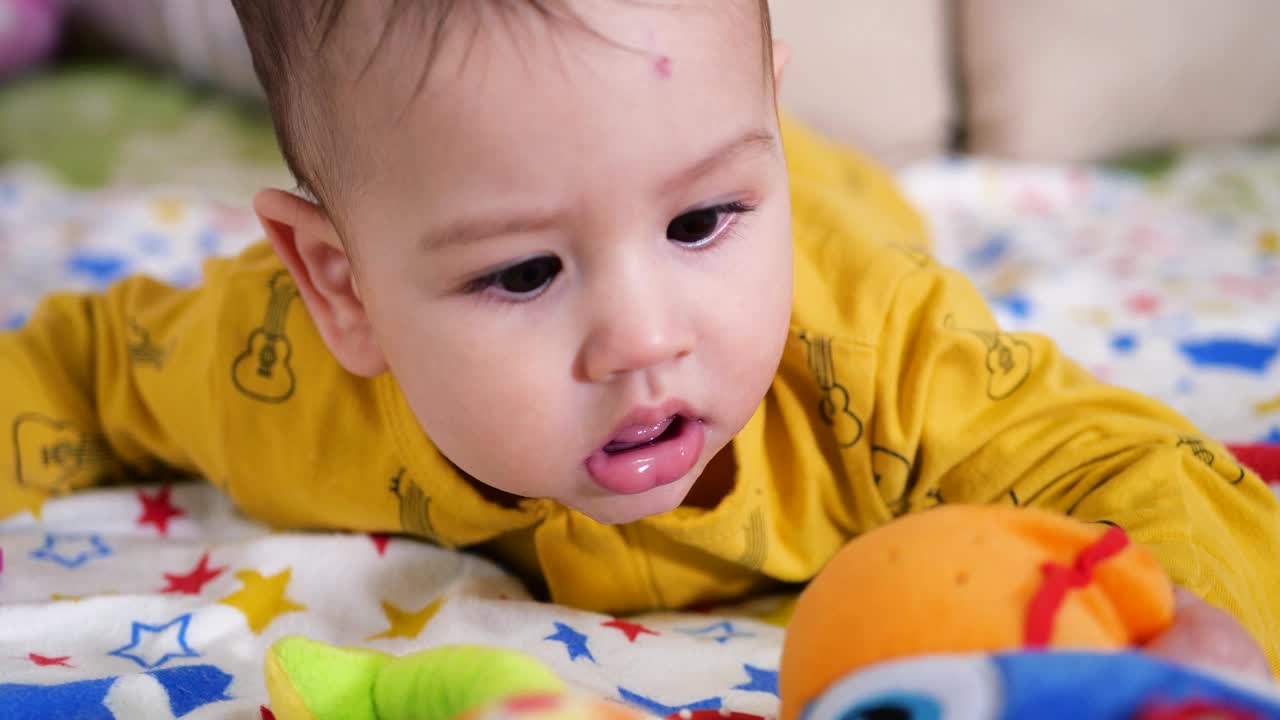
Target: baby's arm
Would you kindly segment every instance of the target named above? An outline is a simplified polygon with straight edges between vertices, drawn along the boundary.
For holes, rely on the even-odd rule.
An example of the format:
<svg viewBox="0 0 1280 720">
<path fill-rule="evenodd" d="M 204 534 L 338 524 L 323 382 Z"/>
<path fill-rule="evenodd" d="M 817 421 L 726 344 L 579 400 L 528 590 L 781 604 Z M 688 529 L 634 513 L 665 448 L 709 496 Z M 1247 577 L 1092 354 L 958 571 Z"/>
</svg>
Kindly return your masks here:
<svg viewBox="0 0 1280 720">
<path fill-rule="evenodd" d="M 1188 421 L 1156 401 L 1098 383 L 1042 336 L 1001 333 L 972 284 L 955 272 L 928 268 L 908 273 L 900 283 L 878 344 L 876 431 L 879 445 L 915 450 L 913 497 L 946 503 L 1008 503 L 1049 507 L 1087 521 L 1117 524 L 1155 553 L 1176 583 L 1235 616 L 1264 647 L 1274 669 L 1280 669 L 1280 504 L 1260 479 L 1240 466 L 1222 445 L 1200 434 Z"/>
<path fill-rule="evenodd" d="M 211 376 L 230 372 L 213 349 L 222 304 L 218 277 L 224 267 L 235 261 L 216 261 L 205 269 L 213 281 L 208 287 L 181 291 L 144 277 L 131 278 L 98 295 L 60 294 L 46 298 L 21 330 L 0 334 L 0 425 L 6 432 L 0 443 L 0 518 L 24 509 L 38 512 L 44 498 L 103 482 L 165 472 L 217 472 L 218 409 Z"/>
</svg>

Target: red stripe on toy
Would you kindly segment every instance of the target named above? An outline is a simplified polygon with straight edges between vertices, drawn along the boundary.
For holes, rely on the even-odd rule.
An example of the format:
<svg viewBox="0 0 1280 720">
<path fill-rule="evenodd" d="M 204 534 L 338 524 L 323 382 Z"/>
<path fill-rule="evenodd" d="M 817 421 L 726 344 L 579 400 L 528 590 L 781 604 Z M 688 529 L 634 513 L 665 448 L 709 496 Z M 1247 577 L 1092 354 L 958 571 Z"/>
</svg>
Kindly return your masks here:
<svg viewBox="0 0 1280 720">
<path fill-rule="evenodd" d="M 1264 481 L 1274 484 L 1280 484 L 1280 445 L 1270 444 L 1257 444 L 1253 445 L 1232 445 L 1228 447 L 1241 464 L 1257 473 Z"/>
<path fill-rule="evenodd" d="M 1033 649 L 1046 647 L 1051 639 L 1054 622 L 1070 590 L 1085 587 L 1092 581 L 1095 567 L 1123 551 L 1129 544 L 1129 539 L 1123 530 L 1117 527 L 1110 527 L 1097 541 L 1080 552 L 1071 567 L 1047 563 L 1042 566 L 1043 583 L 1031 601 L 1028 611 L 1025 629 L 1025 645 Z"/>
<path fill-rule="evenodd" d="M 1262 716 L 1248 709 L 1212 701 L 1191 700 L 1177 704 L 1158 704 L 1145 707 L 1136 715 L 1136 720 L 1204 720 L 1210 718 L 1217 720 L 1262 720 Z"/>
</svg>

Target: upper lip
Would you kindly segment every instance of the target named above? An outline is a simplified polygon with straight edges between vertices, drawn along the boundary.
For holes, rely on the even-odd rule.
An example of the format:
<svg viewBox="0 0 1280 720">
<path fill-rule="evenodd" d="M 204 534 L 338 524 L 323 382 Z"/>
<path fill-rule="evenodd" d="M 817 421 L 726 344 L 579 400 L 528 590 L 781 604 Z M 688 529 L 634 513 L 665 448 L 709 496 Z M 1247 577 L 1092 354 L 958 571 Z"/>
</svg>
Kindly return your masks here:
<svg viewBox="0 0 1280 720">
<path fill-rule="evenodd" d="M 615 425 L 608 435 L 600 445 L 602 447 L 621 434 L 625 429 L 637 425 L 655 425 L 673 416 L 678 416 L 691 420 L 698 419 L 693 416 L 692 411 L 688 403 L 680 399 L 672 399 L 658 405 L 634 408 L 625 415 L 620 422 Z"/>
</svg>

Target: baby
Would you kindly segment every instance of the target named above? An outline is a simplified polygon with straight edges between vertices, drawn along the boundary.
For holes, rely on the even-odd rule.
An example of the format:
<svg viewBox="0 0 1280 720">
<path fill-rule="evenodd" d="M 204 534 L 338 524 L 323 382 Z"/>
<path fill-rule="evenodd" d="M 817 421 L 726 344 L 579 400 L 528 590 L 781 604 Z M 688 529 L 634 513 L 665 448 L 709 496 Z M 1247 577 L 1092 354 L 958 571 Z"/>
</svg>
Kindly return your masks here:
<svg viewBox="0 0 1280 720">
<path fill-rule="evenodd" d="M 1280 666 L 1280 507 L 1262 482 L 1165 406 L 1095 382 L 1042 337 L 1003 334 L 968 281 L 930 261 L 922 223 L 871 163 L 778 120 L 774 101 L 787 53 L 772 42 L 764 0 L 360 0 L 235 0 L 285 155 L 303 192 L 262 191 L 254 204 L 270 242 L 207 266 L 203 287 L 185 292 L 136 277 L 99 296 L 52 296 L 20 331 L 0 336 L 0 413 L 14 440 L 0 447 L 0 516 L 38 508 L 45 497 L 101 481 L 176 471 L 208 476 L 248 513 L 276 526 L 402 532 L 496 556 L 553 601 L 615 613 L 719 601 L 810 579 L 847 540 L 898 515 L 954 502 L 1035 505 L 1123 528 L 1153 551 L 1185 591 L 1176 627 L 1149 649 L 1179 658 L 1262 672 Z"/>
</svg>

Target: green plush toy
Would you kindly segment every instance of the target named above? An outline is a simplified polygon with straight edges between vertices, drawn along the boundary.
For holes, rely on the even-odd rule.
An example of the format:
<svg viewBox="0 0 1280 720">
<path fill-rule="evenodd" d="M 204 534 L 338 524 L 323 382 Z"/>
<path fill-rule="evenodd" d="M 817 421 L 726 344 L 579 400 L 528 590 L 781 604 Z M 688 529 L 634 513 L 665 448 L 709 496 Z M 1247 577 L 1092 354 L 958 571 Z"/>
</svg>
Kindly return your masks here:
<svg viewBox="0 0 1280 720">
<path fill-rule="evenodd" d="M 475 645 L 444 646 L 399 657 L 361 648 L 339 647 L 293 635 L 275 642 L 267 654 L 264 676 L 276 720 L 484 720 L 504 718 L 527 718 L 531 720 L 569 720 L 573 718 L 611 718 L 617 720 L 641 720 L 646 716 L 611 703 L 574 697 L 566 694 L 562 681 L 547 667 L 530 656 L 511 650 Z"/>
<path fill-rule="evenodd" d="M 351 720 L 394 720 L 399 719 L 450 720 L 468 711 L 504 698 L 523 695 L 562 693 L 563 685 L 558 677 L 537 660 L 513 651 L 470 645 L 446 646 L 399 657 L 365 649 L 337 647 L 294 635 L 277 641 L 270 649 L 266 661 L 266 683 L 277 720 L 323 720 L 327 718 L 347 718 Z"/>
</svg>

